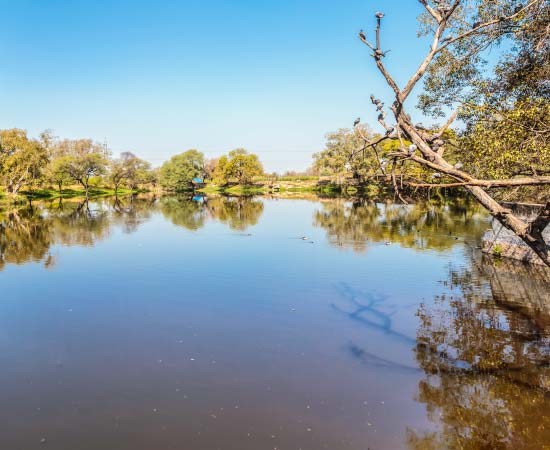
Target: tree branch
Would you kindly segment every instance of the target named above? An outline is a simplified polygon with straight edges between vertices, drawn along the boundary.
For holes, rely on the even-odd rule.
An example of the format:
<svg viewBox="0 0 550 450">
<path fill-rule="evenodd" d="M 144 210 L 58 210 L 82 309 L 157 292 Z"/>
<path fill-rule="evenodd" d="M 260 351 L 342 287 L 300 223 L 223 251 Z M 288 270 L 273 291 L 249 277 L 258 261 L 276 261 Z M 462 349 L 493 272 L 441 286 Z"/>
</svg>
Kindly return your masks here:
<svg viewBox="0 0 550 450">
<path fill-rule="evenodd" d="M 538 215 L 529 225 L 529 232 L 542 238 L 542 234 L 544 230 L 550 222 L 550 202 L 549 200 L 542 209 Z"/>
<path fill-rule="evenodd" d="M 428 12 L 438 23 L 441 22 L 442 18 L 440 14 L 428 4 L 426 0 L 419 0 L 419 1 L 425 8 Z"/>
<path fill-rule="evenodd" d="M 440 129 L 437 133 L 433 135 L 434 140 L 435 139 L 440 138 L 444 133 L 456 119 L 460 110 L 457 107 L 449 117 L 447 121 Z"/>
<path fill-rule="evenodd" d="M 431 187 L 445 188 L 469 186 L 481 186 L 489 188 L 537 185 L 541 185 L 550 184 L 550 177 L 532 177 L 527 178 L 521 178 L 505 180 L 480 180 L 476 179 L 468 182 L 446 183 L 424 183 L 408 182 L 408 184 L 414 187 Z"/>
<path fill-rule="evenodd" d="M 533 0 L 523 8 L 511 15 L 503 18 L 496 19 L 480 24 L 475 27 L 459 35 L 449 39 L 437 49 L 437 53 L 438 53 L 450 45 L 459 40 L 461 40 L 479 31 L 492 25 L 513 19 L 520 15 L 528 9 L 541 1 L 542 0 Z"/>
</svg>

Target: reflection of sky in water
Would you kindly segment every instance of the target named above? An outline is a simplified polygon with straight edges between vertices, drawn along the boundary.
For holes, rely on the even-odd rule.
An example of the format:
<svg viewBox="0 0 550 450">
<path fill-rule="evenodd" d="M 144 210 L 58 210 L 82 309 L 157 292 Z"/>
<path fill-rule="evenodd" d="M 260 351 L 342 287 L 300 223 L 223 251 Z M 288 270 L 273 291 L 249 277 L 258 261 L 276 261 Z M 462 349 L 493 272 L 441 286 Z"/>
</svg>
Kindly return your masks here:
<svg viewBox="0 0 550 450">
<path fill-rule="evenodd" d="M 40 263 L 6 264 L 0 274 L 0 361 L 4 369 L 0 377 L 0 394 L 6 407 L 0 416 L 7 428 L 0 438 L 3 448 L 39 448 L 43 434 L 55 449 L 233 448 L 237 449 L 286 448 L 407 448 L 407 429 L 443 431 L 446 422 L 428 417 L 425 409 L 436 401 L 418 397 L 424 378 L 434 381 L 431 366 L 462 372 L 463 380 L 479 358 L 479 352 L 471 359 L 446 333 L 458 311 L 472 332 L 497 329 L 506 355 L 515 354 L 510 348 L 525 338 L 537 347 L 538 340 L 525 332 L 526 313 L 495 309 L 490 292 L 490 281 L 476 269 L 483 266 L 474 248 L 487 218 L 469 210 L 433 209 L 428 219 L 411 206 L 390 229 L 412 229 L 423 223 L 420 249 L 405 232 L 402 242 L 393 234 L 375 228 L 395 215 L 384 217 L 385 207 L 345 213 L 348 223 L 333 219 L 351 203 L 332 200 L 207 199 L 204 203 L 172 199 L 123 201 L 114 211 L 110 202 L 90 206 L 93 227 L 86 217 L 63 219 L 74 207 L 42 213 L 50 223 L 51 242 Z M 351 236 L 366 241 L 368 252 L 341 251 L 337 232 L 346 246 Z M 454 299 L 472 300 L 465 312 L 451 306 Z M 437 345 L 416 347 L 424 334 Z M 55 261 L 48 269 L 43 266 L 49 254 Z M 319 221 L 319 212 L 330 214 L 325 222 Z M 371 214 L 371 224 L 357 221 Z M 496 414 L 484 420 L 501 420 Z"/>
</svg>

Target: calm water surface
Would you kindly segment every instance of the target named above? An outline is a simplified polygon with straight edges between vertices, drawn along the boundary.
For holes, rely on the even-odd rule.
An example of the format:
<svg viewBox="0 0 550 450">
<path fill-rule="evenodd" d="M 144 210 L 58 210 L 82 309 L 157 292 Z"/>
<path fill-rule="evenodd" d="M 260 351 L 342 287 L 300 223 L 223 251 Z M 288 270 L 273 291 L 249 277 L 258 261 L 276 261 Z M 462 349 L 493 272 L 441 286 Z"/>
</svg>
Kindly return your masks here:
<svg viewBox="0 0 550 450">
<path fill-rule="evenodd" d="M 89 205 L 67 201 L 0 210 L 0 449 L 12 450 L 52 449 L 61 450 L 177 450 L 457 449 L 539 449 L 550 443 L 550 273 L 481 257 L 476 247 L 490 221 L 482 212 L 461 202 L 404 206 L 371 203 L 360 199 L 175 198 L 104 199 Z"/>
</svg>

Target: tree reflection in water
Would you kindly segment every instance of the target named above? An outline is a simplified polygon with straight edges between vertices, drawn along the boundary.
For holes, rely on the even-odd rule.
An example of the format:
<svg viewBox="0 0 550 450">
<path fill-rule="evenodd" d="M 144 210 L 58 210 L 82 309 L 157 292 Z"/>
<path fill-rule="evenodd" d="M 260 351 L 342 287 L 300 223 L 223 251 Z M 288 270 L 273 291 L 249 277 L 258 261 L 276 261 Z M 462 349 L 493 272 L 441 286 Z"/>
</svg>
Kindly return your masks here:
<svg viewBox="0 0 550 450">
<path fill-rule="evenodd" d="M 52 240 L 51 230 L 52 226 L 50 221 L 37 212 L 31 207 L 19 209 L 11 209 L 7 211 L 0 211 L 0 271 L 8 264 L 21 264 L 30 261 L 39 261 L 44 259 L 48 253 Z"/>
<path fill-rule="evenodd" d="M 0 271 L 7 264 L 21 264 L 32 261 L 43 261 L 46 266 L 51 267 L 54 263 L 54 259 L 50 252 L 51 245 L 84 246 L 92 246 L 97 242 L 107 238 L 113 226 L 118 226 L 126 233 L 133 233 L 157 211 L 161 212 L 166 218 L 176 225 L 189 230 L 199 230 L 210 219 L 226 224 L 230 229 L 242 231 L 253 225 L 257 224 L 263 212 L 264 205 L 262 201 L 245 197 L 231 198 L 217 197 L 198 202 L 188 197 L 164 197 L 159 200 L 153 195 L 131 196 L 98 199 L 93 201 L 55 200 L 50 202 L 7 208 L 0 211 Z"/>
<path fill-rule="evenodd" d="M 443 291 L 432 303 L 406 305 L 392 304 L 387 297 L 357 290 L 343 284 L 339 287 L 341 300 L 333 306 L 335 312 L 368 328 L 370 332 L 383 334 L 387 342 L 404 348 L 402 355 L 413 356 L 410 360 L 385 358 L 384 354 L 370 353 L 352 341 L 346 349 L 356 360 L 388 370 L 411 371 L 420 378 L 416 400 L 424 405 L 435 431 L 408 430 L 408 444 L 411 449 L 504 449 L 543 448 L 550 440 L 550 274 L 545 268 L 529 269 L 522 265 L 483 258 L 475 248 L 479 237 L 487 226 L 486 217 L 459 201 L 445 205 L 432 204 L 409 206 L 379 205 L 361 200 L 350 202 L 331 200 L 315 213 L 315 224 L 325 229 L 331 244 L 364 252 L 368 241 L 381 242 L 389 240 L 414 249 L 446 251 L 465 239 L 470 240 L 463 250 L 470 253 L 464 267 L 450 269 Z M 175 224 L 189 230 L 197 230 L 211 220 L 221 222 L 231 229 L 242 231 L 258 223 L 264 209 L 263 200 L 217 197 L 196 201 L 182 197 L 168 197 L 157 200 L 154 196 L 103 199 L 92 202 L 59 201 L 0 210 L 0 271 L 8 264 L 21 264 L 31 261 L 41 261 L 49 268 L 55 263 L 51 250 L 53 245 L 90 246 L 108 237 L 113 225 L 131 234 L 154 214 L 162 214 Z M 408 335 L 399 331 L 394 314 L 405 307 L 417 310 L 418 330 Z"/>
<path fill-rule="evenodd" d="M 488 225 L 486 216 L 460 202 L 443 205 L 434 204 L 403 206 L 370 203 L 362 200 L 350 201 L 336 200 L 324 203 L 322 209 L 315 213 L 314 224 L 326 230 L 328 240 L 333 245 L 363 253 L 368 247 L 368 243 L 390 241 L 418 250 L 447 251 L 458 243 L 462 245 L 469 261 L 464 267 L 450 269 L 448 278 L 444 283 L 444 292 L 431 302 L 420 305 L 417 311 L 419 322 L 416 339 L 403 335 L 394 329 L 391 318 L 394 311 L 386 299 L 357 291 L 345 286 L 340 289 L 341 302 L 332 307 L 372 331 L 385 334 L 413 351 L 417 367 L 387 358 L 384 354 L 373 353 L 352 342 L 347 348 L 352 356 L 363 363 L 392 371 L 404 371 L 422 373 L 416 400 L 425 405 L 428 417 L 435 425 L 436 431 L 407 430 L 407 443 L 411 449 L 539 449 L 550 443 L 550 272 L 544 268 L 534 268 L 508 261 L 497 261 L 484 256 L 476 249 L 481 235 Z"/>
<path fill-rule="evenodd" d="M 507 449 L 542 448 L 550 442 L 550 329 L 544 316 L 549 313 L 540 305 L 550 306 L 550 272 L 534 274 L 521 265 L 494 262 L 477 254 L 472 254 L 473 263 L 468 269 L 450 270 L 449 285 L 451 294 L 438 296 L 433 307 L 422 305 L 418 312 L 420 323 L 415 351 L 416 359 L 425 376 L 419 385 L 417 400 L 425 405 L 429 418 L 437 427 L 437 431 L 426 433 L 408 430 L 408 442 L 410 449 Z M 508 277 L 514 280 L 513 285 L 501 282 Z"/>
<path fill-rule="evenodd" d="M 205 203 L 206 207 L 210 215 L 216 220 L 227 225 L 233 230 L 244 231 L 249 227 L 257 224 L 264 210 L 264 203 L 260 200 L 249 197 L 216 197 L 208 199 Z"/>
<path fill-rule="evenodd" d="M 202 202 L 197 202 L 190 200 L 188 197 L 179 196 L 175 197 L 165 197 L 160 199 L 159 203 L 162 214 L 174 224 L 189 230 L 195 231 L 201 228 L 205 225 L 207 218 L 207 212 Z"/>
<path fill-rule="evenodd" d="M 365 199 L 357 198 L 352 201 L 341 199 L 324 202 L 322 209 L 315 212 L 314 225 L 325 229 L 329 244 L 342 248 L 362 252 L 367 250 L 369 241 L 375 243 L 391 241 L 410 248 L 443 251 L 449 250 L 456 244 L 459 237 L 466 236 L 474 243 L 487 227 L 489 223 L 486 215 L 478 208 L 461 199 L 456 199 L 446 203 L 421 203 L 410 205 L 380 204 Z"/>
<path fill-rule="evenodd" d="M 190 230 L 196 230 L 202 228 L 208 219 L 211 219 L 225 224 L 232 230 L 244 231 L 249 227 L 257 224 L 263 212 L 264 206 L 262 201 L 249 197 L 199 197 L 199 201 L 190 199 L 189 197 L 180 196 L 178 197 L 165 197 L 160 200 L 160 208 L 163 214 L 176 225 L 181 226 Z"/>
</svg>

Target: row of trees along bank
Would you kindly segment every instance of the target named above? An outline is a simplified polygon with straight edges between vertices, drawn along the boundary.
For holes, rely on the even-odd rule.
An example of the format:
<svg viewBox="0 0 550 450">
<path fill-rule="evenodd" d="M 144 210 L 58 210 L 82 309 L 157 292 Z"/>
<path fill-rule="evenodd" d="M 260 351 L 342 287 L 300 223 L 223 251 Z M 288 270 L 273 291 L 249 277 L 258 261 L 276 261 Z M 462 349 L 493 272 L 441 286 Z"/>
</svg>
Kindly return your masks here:
<svg viewBox="0 0 550 450">
<path fill-rule="evenodd" d="M 206 160 L 203 154 L 197 150 L 189 150 L 173 157 L 158 169 L 153 169 L 150 163 L 129 152 L 122 152 L 118 158 L 113 158 L 107 146 L 96 142 L 91 139 L 63 139 L 55 138 L 50 131 L 42 132 L 38 139 L 30 138 L 25 130 L 17 129 L 0 130 L 0 183 L 11 198 L 15 197 L 25 189 L 32 194 L 37 194 L 39 190 L 55 189 L 59 195 L 66 194 L 69 187 L 80 186 L 85 198 L 89 197 L 91 189 L 106 185 L 117 194 L 122 187 L 131 191 L 161 187 L 167 191 L 174 192 L 190 190 L 192 178 L 205 178 L 219 184 L 237 183 L 245 185 L 251 183 L 253 178 L 263 174 L 263 168 L 257 155 L 248 153 L 245 149 L 236 149 L 219 158 Z"/>
</svg>

